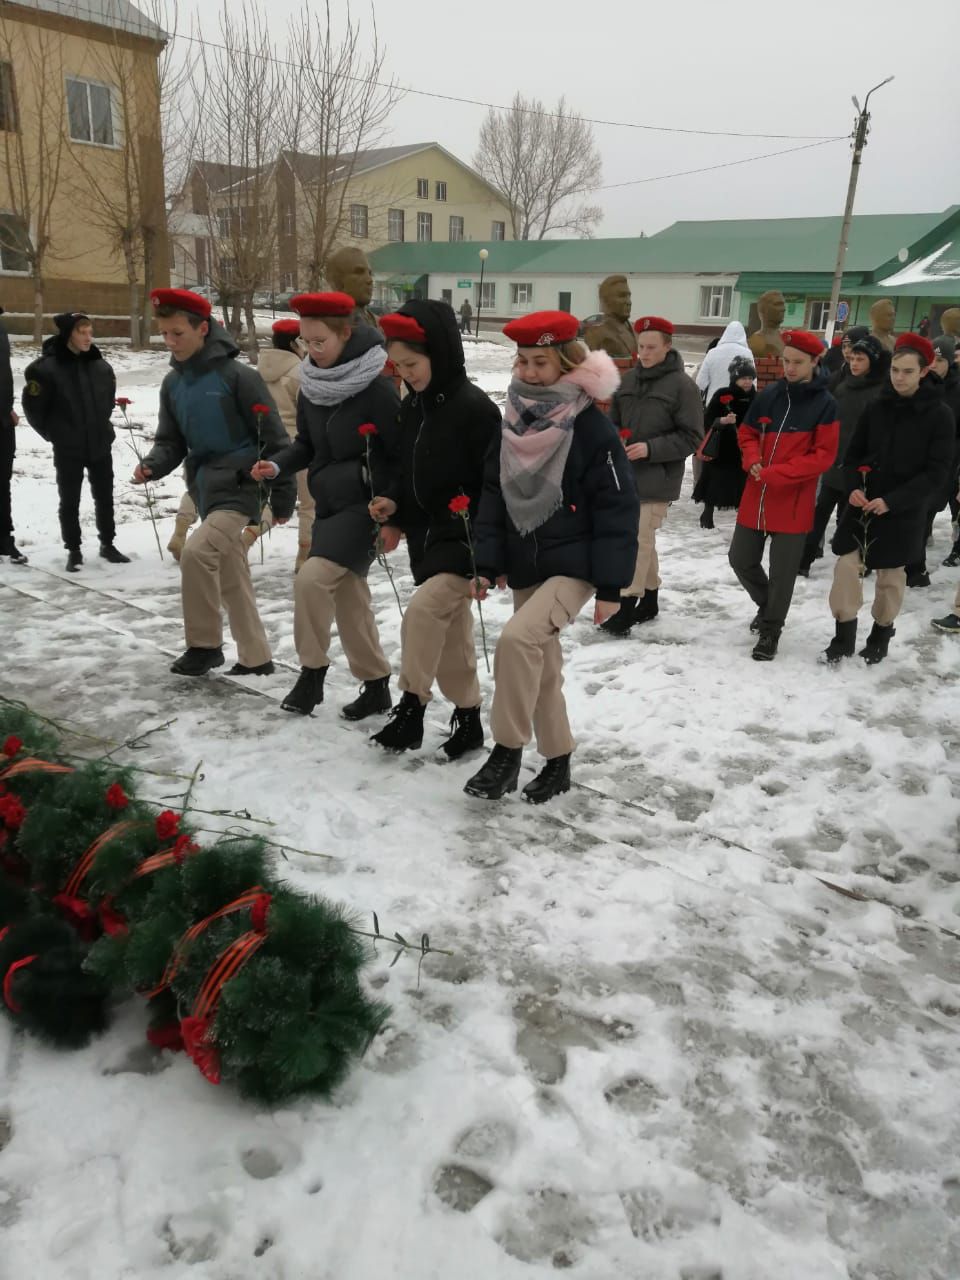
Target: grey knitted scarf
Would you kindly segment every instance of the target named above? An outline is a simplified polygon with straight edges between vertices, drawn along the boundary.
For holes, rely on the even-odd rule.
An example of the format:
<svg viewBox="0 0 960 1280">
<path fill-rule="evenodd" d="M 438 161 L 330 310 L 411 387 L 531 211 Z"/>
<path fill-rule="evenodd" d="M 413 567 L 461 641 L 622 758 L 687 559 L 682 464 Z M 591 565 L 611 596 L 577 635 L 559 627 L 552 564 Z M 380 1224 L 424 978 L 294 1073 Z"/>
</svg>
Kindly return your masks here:
<svg viewBox="0 0 960 1280">
<path fill-rule="evenodd" d="M 384 346 L 376 345 L 355 359 L 326 369 L 315 365 L 308 357 L 304 359 L 301 368 L 301 393 L 313 404 L 323 406 L 338 405 L 367 388 L 382 372 L 387 360 L 387 354 Z"/>
</svg>

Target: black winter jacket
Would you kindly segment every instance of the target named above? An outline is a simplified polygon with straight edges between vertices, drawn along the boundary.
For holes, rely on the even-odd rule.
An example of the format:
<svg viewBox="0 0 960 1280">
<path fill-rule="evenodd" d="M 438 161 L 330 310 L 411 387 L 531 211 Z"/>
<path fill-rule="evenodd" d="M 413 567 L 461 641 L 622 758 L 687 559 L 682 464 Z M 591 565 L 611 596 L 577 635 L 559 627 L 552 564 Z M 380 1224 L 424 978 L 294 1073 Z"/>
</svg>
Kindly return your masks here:
<svg viewBox="0 0 960 1280">
<path fill-rule="evenodd" d="M 308 468 L 307 481 L 316 506 L 310 555 L 324 557 L 358 574 L 366 574 L 375 553 L 376 527 L 367 508 L 372 497 L 378 495 L 396 499 L 398 492 L 399 453 L 398 394 L 391 378 L 377 375 L 365 389 L 334 406 L 314 405 L 301 389 L 297 404 L 297 433 L 293 442 L 272 458 L 283 476 Z M 358 325 L 337 364 L 353 361 L 372 348 L 384 344 L 383 334 L 366 325 Z M 371 422 L 377 429 L 369 438 L 372 476 L 367 474 L 367 444 L 358 427 Z"/>
<path fill-rule="evenodd" d="M 26 368 L 22 404 L 28 422 L 44 439 L 53 444 L 55 456 L 95 460 L 109 454 L 115 435 L 111 417 L 115 407 L 116 381 L 113 369 L 94 344 L 84 353 L 74 353 L 60 334 L 44 340 L 41 357 Z"/>
<path fill-rule="evenodd" d="M 0 323 L 0 458 L 11 459 L 16 453 L 16 433 L 12 418 L 14 398 L 13 376 L 11 366 L 11 353 L 9 337 L 5 327 Z"/>
<path fill-rule="evenodd" d="M 960 369 L 955 366 L 950 367 L 942 383 L 945 403 L 952 413 L 956 424 L 956 439 L 952 466 L 948 476 L 934 504 L 936 511 L 942 510 L 957 493 L 960 482 Z"/>
<path fill-rule="evenodd" d="M 511 588 L 530 588 L 558 575 L 575 578 L 594 584 L 598 600 L 618 601 L 621 589 L 632 581 L 636 565 L 639 503 L 625 451 L 610 420 L 591 404 L 577 415 L 562 482 L 562 506 L 531 534 L 520 535 L 509 516 L 500 486 L 500 448 L 492 448 L 487 459 L 483 494 L 475 527 L 478 573 L 491 581 L 506 573 Z"/>
<path fill-rule="evenodd" d="M 866 548 L 866 566 L 873 569 L 898 568 L 923 559 L 926 519 L 932 495 L 939 491 L 952 460 L 955 441 L 955 422 L 943 399 L 943 389 L 939 379 L 928 374 L 913 397 L 901 397 L 889 383 L 878 398 L 863 413 L 849 445 L 844 468 L 844 492 L 864 488 L 868 498 L 883 498 L 890 510 L 886 514 L 864 517 L 860 508 L 845 505 L 832 544 L 834 553 L 841 555 Z M 859 467 L 871 468 L 865 477 Z"/>
<path fill-rule="evenodd" d="M 641 502 L 671 502 L 679 498 L 685 467 L 685 459 L 696 450 L 703 436 L 703 404 L 696 383 L 685 373 L 681 357 L 676 350 L 670 350 L 662 363 L 648 369 L 638 365 L 627 372 L 612 400 L 610 418 L 616 426 L 631 430 L 627 443 L 645 442 L 649 449 L 649 457 L 632 462 L 638 495 Z"/>
<path fill-rule="evenodd" d="M 424 393 L 409 393 L 401 403 L 399 418 L 401 430 L 401 465 L 398 511 L 389 523 L 399 526 L 406 535 L 412 572 L 417 585 L 442 572 L 472 577 L 471 557 L 462 518 L 449 512 L 449 501 L 463 493 L 471 499 L 470 512 L 477 513 L 483 482 L 485 456 L 498 437 L 502 414 L 490 398 L 466 378 L 462 344 L 455 314 L 448 304 L 435 301 L 410 301 L 399 310 L 417 320 L 426 333 L 432 370 L 431 381 Z"/>
<path fill-rule="evenodd" d="M 240 348 L 218 323 L 210 321 L 210 331 L 201 350 L 184 363 L 173 360 L 161 387 L 159 424 L 154 446 L 143 462 L 155 479 L 162 478 L 183 462 L 189 491 L 203 519 L 214 510 L 229 510 L 245 514 L 253 524 L 260 521 L 261 493 L 269 499 L 274 515 L 283 520 L 292 514 L 297 496 L 294 478 L 282 478 L 261 487 L 248 475 L 259 455 L 268 460 L 289 444 L 289 438 L 261 375 L 252 367 L 236 360 Z M 257 415 L 253 410 L 258 403 L 269 408 L 269 414 Z"/>
<path fill-rule="evenodd" d="M 877 371 L 857 376 L 851 374 L 848 366 L 844 365 L 842 374 L 831 388 L 837 404 L 837 413 L 839 424 L 839 440 L 836 463 L 823 475 L 823 484 L 833 490 L 844 492 L 844 458 L 858 422 L 866 406 L 878 399 L 884 388 L 890 384 L 888 362 L 882 362 Z"/>
</svg>

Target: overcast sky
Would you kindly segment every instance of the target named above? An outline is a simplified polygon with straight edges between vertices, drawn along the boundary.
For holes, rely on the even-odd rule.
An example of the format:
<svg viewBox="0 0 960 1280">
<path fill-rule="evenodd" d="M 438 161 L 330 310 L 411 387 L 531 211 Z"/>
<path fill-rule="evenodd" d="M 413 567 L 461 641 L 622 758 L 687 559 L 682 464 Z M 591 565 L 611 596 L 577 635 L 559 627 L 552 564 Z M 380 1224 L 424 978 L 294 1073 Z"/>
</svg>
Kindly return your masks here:
<svg viewBox="0 0 960 1280">
<path fill-rule="evenodd" d="M 861 213 L 935 211 L 960 202 L 960 108 L 957 104 L 960 3 L 912 6 L 903 0 L 760 2 L 736 0 L 548 0 L 535 4 L 506 0 L 377 0 L 376 19 L 392 73 L 408 87 L 508 104 L 516 90 L 554 105 L 561 92 L 582 116 L 674 127 L 792 135 L 850 134 L 855 114 L 850 94 L 860 97 L 891 73 L 897 78 L 871 99 L 872 129 L 862 168 L 856 208 Z M 650 234 L 678 219 L 819 215 L 842 212 L 850 161 L 849 144 L 845 141 L 731 169 L 596 192 L 591 198 L 605 209 L 598 236 Z M 668 134 L 597 125 L 594 133 L 603 158 L 603 184 L 617 184 L 800 146 L 802 141 Z M 389 144 L 435 140 L 470 163 L 484 111 L 480 108 L 409 95 L 396 108 Z M 198 15 L 205 36 L 216 37 L 216 7 L 207 0 L 182 0 L 184 15 Z M 272 23 L 280 41 L 287 17 L 310 0 L 268 0 Z M 353 4 L 354 16 L 368 22 L 364 5 Z"/>
</svg>

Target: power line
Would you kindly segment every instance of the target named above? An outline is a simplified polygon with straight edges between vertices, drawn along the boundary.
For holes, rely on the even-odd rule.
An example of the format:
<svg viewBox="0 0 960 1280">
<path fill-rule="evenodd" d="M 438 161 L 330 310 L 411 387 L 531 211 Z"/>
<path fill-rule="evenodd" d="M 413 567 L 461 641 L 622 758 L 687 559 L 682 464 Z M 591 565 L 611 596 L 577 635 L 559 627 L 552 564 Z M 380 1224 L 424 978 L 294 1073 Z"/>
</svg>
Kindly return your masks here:
<svg viewBox="0 0 960 1280">
<path fill-rule="evenodd" d="M 761 155 L 698 168 L 645 178 L 637 179 L 586 189 L 592 191 L 602 191 L 656 182 L 738 166 L 827 145 L 839 141 L 844 141 L 844 138 L 830 138 Z"/>
<path fill-rule="evenodd" d="M 576 115 L 577 119 L 592 125 L 680 135 L 771 140 L 785 140 L 821 143 L 840 140 L 839 135 L 793 135 L 710 129 L 700 129 L 594 118 Z M 409 87 L 390 82 L 370 81 L 363 77 L 344 75 L 343 79 L 439 101 L 449 102 L 506 112 L 515 108 L 487 101 Z M 52 10 L 68 16 L 86 15 L 99 25 L 104 25 L 105 10 L 99 11 L 80 4 L 69 4 L 62 0 L 53 0 Z M 174 32 L 168 38 L 231 54 L 237 52 L 223 44 L 205 37 Z M 156 39 L 157 24 L 142 25 L 121 16 L 118 9 L 119 29 Z M 274 56 L 254 53 L 256 60 L 301 71 L 305 70 L 303 64 Z M 522 108 L 525 114 L 554 119 L 569 118 L 549 110 L 536 111 Z M 37 0 L 32 4 L 27 0 L 13 0 L 17 7 L 35 8 L 37 12 L 50 12 L 51 8 L 44 8 Z"/>
</svg>

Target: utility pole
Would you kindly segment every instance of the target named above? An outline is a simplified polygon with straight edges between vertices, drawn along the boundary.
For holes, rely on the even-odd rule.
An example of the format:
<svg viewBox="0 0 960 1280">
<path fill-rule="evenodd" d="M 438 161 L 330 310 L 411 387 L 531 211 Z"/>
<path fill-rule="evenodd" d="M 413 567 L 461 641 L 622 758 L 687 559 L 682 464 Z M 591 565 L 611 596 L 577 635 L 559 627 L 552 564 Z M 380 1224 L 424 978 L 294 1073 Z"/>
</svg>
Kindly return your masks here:
<svg viewBox="0 0 960 1280">
<path fill-rule="evenodd" d="M 874 92 L 895 79 L 891 75 L 867 93 L 862 109 L 855 95 L 851 100 L 859 113 L 854 132 L 853 154 L 845 207 L 827 317 L 826 340 L 829 347 L 833 338 L 851 222 L 863 150 L 866 144 L 870 117 L 868 109 L 869 99 Z"/>
</svg>

